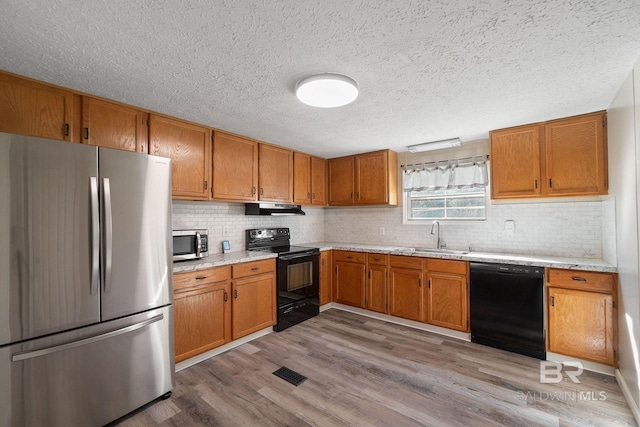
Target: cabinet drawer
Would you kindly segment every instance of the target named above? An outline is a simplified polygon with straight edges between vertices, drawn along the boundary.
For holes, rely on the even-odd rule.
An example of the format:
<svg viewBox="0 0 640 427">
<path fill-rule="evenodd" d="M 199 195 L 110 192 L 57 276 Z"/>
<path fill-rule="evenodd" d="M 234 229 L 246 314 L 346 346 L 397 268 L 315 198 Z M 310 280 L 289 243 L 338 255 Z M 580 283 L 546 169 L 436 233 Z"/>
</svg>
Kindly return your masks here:
<svg viewBox="0 0 640 427">
<path fill-rule="evenodd" d="M 433 271 L 451 273 L 457 274 L 466 275 L 467 271 L 467 262 L 465 261 L 448 260 L 440 259 L 428 259 L 426 263 L 428 271 Z"/>
<path fill-rule="evenodd" d="M 610 273 L 592 272 L 576 270 L 566 270 L 549 268 L 547 272 L 547 285 L 549 286 L 589 291 L 605 292 L 609 293 L 614 291 L 615 274 Z"/>
<path fill-rule="evenodd" d="M 266 260 L 236 264 L 232 266 L 233 274 L 233 279 L 237 278 L 250 276 L 275 271 L 275 259 L 268 259 Z"/>
<path fill-rule="evenodd" d="M 413 269 L 423 269 L 423 259 L 419 257 L 405 256 L 396 255 L 392 255 L 388 258 L 390 258 L 390 263 L 389 261 L 391 267 L 397 267 Z"/>
<path fill-rule="evenodd" d="M 224 266 L 215 268 L 194 271 L 174 274 L 173 278 L 174 282 L 174 292 L 182 289 L 204 285 L 231 279 L 231 270 L 230 266 Z"/>
<path fill-rule="evenodd" d="M 388 263 L 388 255 L 382 254 L 372 253 L 368 253 L 367 256 L 367 260 L 368 264 L 373 265 L 382 265 L 386 266 Z"/>
<path fill-rule="evenodd" d="M 365 253 L 348 251 L 343 251 L 337 250 L 333 252 L 333 257 L 334 261 L 350 262 L 359 263 L 365 263 L 365 259 L 366 255 Z"/>
</svg>

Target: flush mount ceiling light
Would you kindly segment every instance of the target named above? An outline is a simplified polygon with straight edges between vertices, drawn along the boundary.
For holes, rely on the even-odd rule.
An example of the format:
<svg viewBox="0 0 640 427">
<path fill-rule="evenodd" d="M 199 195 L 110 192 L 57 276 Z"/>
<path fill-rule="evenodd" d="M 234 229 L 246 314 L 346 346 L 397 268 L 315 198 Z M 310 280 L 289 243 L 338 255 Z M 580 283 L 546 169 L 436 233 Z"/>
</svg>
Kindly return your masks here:
<svg viewBox="0 0 640 427">
<path fill-rule="evenodd" d="M 454 138 L 452 139 L 442 140 L 430 142 L 409 146 L 408 147 L 409 152 L 415 153 L 441 149 L 461 146 L 463 144 L 459 138 Z"/>
<path fill-rule="evenodd" d="M 352 79 L 344 75 L 333 73 L 324 73 L 307 77 L 299 81 L 296 88 L 296 95 L 301 102 L 314 107 L 327 108 L 339 107 L 353 102 L 358 97 L 358 90 L 357 83 Z"/>
</svg>

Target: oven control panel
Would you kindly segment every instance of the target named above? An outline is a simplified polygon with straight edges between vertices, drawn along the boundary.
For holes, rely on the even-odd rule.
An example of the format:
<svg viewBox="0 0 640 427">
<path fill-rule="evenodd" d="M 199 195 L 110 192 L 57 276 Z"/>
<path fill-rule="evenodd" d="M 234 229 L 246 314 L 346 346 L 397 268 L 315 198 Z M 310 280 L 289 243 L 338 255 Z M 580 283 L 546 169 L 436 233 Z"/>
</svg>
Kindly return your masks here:
<svg viewBox="0 0 640 427">
<path fill-rule="evenodd" d="M 247 230 L 248 237 L 251 239 L 263 239 L 277 237 L 286 237 L 290 236 L 290 232 L 289 228 L 264 228 L 262 229 L 257 229 Z"/>
</svg>

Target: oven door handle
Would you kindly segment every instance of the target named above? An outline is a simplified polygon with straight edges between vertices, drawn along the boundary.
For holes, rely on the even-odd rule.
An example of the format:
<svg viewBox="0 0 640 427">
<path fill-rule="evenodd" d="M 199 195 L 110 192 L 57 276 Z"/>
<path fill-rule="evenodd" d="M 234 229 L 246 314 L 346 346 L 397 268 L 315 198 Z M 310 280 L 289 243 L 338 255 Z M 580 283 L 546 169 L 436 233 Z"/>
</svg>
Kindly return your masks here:
<svg viewBox="0 0 640 427">
<path fill-rule="evenodd" d="M 286 261 L 301 258 L 317 255 L 319 256 L 319 252 L 310 251 L 306 251 L 308 252 L 303 252 L 290 255 L 287 255 L 279 257 L 280 260 L 282 260 Z"/>
</svg>

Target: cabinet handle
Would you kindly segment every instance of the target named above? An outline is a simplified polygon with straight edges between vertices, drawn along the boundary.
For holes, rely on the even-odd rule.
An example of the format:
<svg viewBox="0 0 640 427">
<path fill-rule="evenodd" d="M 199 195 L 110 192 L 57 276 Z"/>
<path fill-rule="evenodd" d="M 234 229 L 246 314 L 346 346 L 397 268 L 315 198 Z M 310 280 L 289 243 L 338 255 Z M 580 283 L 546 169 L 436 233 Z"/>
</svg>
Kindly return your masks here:
<svg viewBox="0 0 640 427">
<path fill-rule="evenodd" d="M 227 302 L 228 300 L 228 294 L 225 290 L 224 295 L 224 302 Z"/>
<path fill-rule="evenodd" d="M 353 192 L 350 192 L 350 199 L 353 199 Z"/>
<path fill-rule="evenodd" d="M 380 258 L 373 258 L 375 262 L 376 261 L 380 261 Z"/>
<path fill-rule="evenodd" d="M 204 181 L 204 190 L 207 190 L 208 188 L 208 181 Z"/>
<path fill-rule="evenodd" d="M 87 126 L 85 129 L 84 127 L 85 135 L 85 139 L 88 140 L 89 138 L 89 129 Z"/>
<path fill-rule="evenodd" d="M 356 197 L 359 201 L 360 199 L 360 192 L 357 192 L 356 195 Z"/>
<path fill-rule="evenodd" d="M 64 124 L 64 134 L 65 136 L 69 136 L 69 124 L 65 123 L 67 124 Z"/>
<path fill-rule="evenodd" d="M 257 267 L 254 267 L 250 269 L 253 271 L 257 271 L 261 268 Z"/>
<path fill-rule="evenodd" d="M 203 280 L 207 278 L 207 276 L 200 276 L 195 278 L 197 280 Z"/>
<path fill-rule="evenodd" d="M 236 288 L 234 291 L 234 299 L 237 299 L 238 295 L 237 290 Z"/>
<path fill-rule="evenodd" d="M 252 187 L 252 195 L 255 195 L 256 193 L 256 187 Z"/>
<path fill-rule="evenodd" d="M 431 286 L 431 279 L 429 279 L 428 282 L 428 287 L 430 290 Z"/>
<path fill-rule="evenodd" d="M 582 277 L 577 276 L 573 276 L 570 278 L 574 281 L 582 282 L 586 282 L 588 280 Z"/>
<path fill-rule="evenodd" d="M 261 187 L 260 190 L 260 194 L 263 195 L 264 195 L 264 188 Z"/>
<path fill-rule="evenodd" d="M 353 256 L 348 256 L 345 258 L 349 259 L 353 259 Z"/>
<path fill-rule="evenodd" d="M 552 296 L 551 299 L 551 306 L 554 307 L 555 305 L 555 297 Z"/>
<path fill-rule="evenodd" d="M 537 189 L 538 187 L 538 182 L 537 178 L 534 182 L 534 188 Z"/>
<path fill-rule="evenodd" d="M 325 259 L 323 259 L 325 258 L 321 259 L 321 263 L 324 267 L 325 263 Z"/>
<path fill-rule="evenodd" d="M 552 180 L 550 177 L 549 182 L 549 187 L 552 188 Z"/>
<path fill-rule="evenodd" d="M 371 277 L 371 272 L 369 269 L 368 276 L 369 280 Z"/>
<path fill-rule="evenodd" d="M 418 284 L 420 288 L 421 286 L 422 279 L 419 279 Z"/>
</svg>

